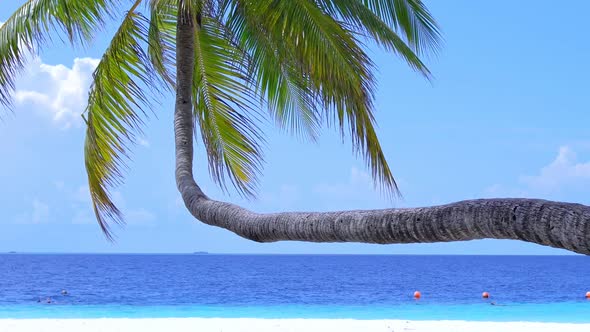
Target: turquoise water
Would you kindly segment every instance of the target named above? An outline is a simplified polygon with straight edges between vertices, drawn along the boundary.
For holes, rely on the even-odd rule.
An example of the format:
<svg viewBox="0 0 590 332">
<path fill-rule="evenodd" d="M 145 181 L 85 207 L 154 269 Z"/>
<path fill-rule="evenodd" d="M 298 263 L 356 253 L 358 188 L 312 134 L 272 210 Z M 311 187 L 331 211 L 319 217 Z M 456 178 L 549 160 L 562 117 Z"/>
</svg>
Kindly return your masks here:
<svg viewBox="0 0 590 332">
<path fill-rule="evenodd" d="M 590 301 L 584 299 L 585 292 L 590 291 L 590 256 L 435 256 L 287 255 L 17 255 L 0 255 L 0 318 L 204 317 L 299 318 L 341 318 L 374 319 L 512 321 L 562 322 L 590 323 Z M 414 290 L 422 291 L 422 300 L 412 300 Z M 483 291 L 490 292 L 491 298 L 485 301 L 481 296 Z M 62 289 L 67 289 L 68 295 L 61 295 Z"/>
<path fill-rule="evenodd" d="M 574 302 L 570 303 L 538 304 L 512 304 L 504 306 L 493 306 L 486 303 L 466 305 L 430 305 L 426 304 L 387 306 L 374 306 L 370 307 L 360 306 L 291 306 L 256 307 L 202 306 L 131 306 L 127 305 L 95 306 L 86 305 L 76 306 L 67 305 L 25 306 L 8 306 L 0 307 L 0 318 L 17 318 L 21 319 L 40 318 L 182 318 L 191 317 L 214 318 L 333 318 L 376 319 L 434 320 L 506 321 L 562 322 L 575 323 L 590 323 L 590 303 Z"/>
</svg>

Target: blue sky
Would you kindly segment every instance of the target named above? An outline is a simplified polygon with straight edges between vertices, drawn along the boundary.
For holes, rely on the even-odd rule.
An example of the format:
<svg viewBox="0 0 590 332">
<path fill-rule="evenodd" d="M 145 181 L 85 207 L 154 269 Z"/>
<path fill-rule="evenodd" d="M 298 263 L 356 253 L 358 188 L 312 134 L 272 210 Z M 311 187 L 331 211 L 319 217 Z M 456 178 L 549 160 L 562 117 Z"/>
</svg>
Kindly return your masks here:
<svg viewBox="0 0 590 332">
<path fill-rule="evenodd" d="M 325 129 L 318 144 L 305 143 L 267 125 L 266 165 L 257 200 L 243 201 L 235 194 L 225 197 L 209 178 L 203 149 L 196 151 L 196 176 L 210 196 L 239 203 L 255 211 L 320 210 L 422 206 L 482 197 L 533 197 L 590 204 L 587 189 L 590 184 L 590 116 L 587 78 L 590 74 L 590 47 L 587 40 L 586 14 L 590 9 L 590 2 L 575 1 L 566 6 L 557 6 L 551 1 L 425 1 L 444 30 L 445 45 L 439 57 L 427 61 L 436 78 L 431 84 L 415 74 L 394 56 L 372 48 L 371 52 L 378 67 L 377 119 L 380 140 L 405 198 L 391 202 L 374 191 L 363 164 L 339 138 L 335 130 Z M 488 240 L 446 244 L 392 245 L 280 243 L 260 244 L 247 241 L 223 230 L 200 224 L 184 210 L 175 188 L 172 122 L 173 96 L 166 98 L 149 122 L 142 140 L 135 150 L 125 184 L 114 193 L 127 218 L 128 225 L 117 231 L 117 243 L 106 242 L 95 223 L 90 206 L 82 156 L 83 128 L 79 114 L 83 109 L 91 73 L 108 41 L 107 34 L 101 35 L 89 49 L 75 49 L 58 42 L 45 49 L 37 59 L 33 59 L 18 84 L 14 112 L 4 112 L 0 127 L 0 199 L 1 213 L 0 251 L 43 252 L 188 252 L 199 251 L 243 253 L 506 254 L 562 254 L 566 252 L 514 241 Z M 21 1 L 0 2 L 0 21 L 4 21 Z"/>
</svg>

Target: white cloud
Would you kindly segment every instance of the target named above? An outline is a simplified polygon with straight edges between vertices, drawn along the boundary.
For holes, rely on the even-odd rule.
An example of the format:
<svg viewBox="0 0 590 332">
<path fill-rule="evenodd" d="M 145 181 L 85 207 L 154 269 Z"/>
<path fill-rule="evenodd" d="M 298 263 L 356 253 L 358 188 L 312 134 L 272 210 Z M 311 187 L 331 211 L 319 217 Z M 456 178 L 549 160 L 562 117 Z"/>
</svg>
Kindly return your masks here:
<svg viewBox="0 0 590 332">
<path fill-rule="evenodd" d="M 136 209 L 132 209 L 128 210 L 125 214 L 125 219 L 129 225 L 151 226 L 155 225 L 156 217 L 154 214 L 147 210 L 143 208 Z"/>
<path fill-rule="evenodd" d="M 352 166 L 348 183 L 328 184 L 319 184 L 314 188 L 314 192 L 322 195 L 339 196 L 346 196 L 355 195 L 362 191 L 373 191 L 373 184 L 371 176 L 367 173 Z"/>
<path fill-rule="evenodd" d="M 148 148 L 150 147 L 150 142 L 148 140 L 140 138 L 140 139 L 137 140 L 137 143 L 142 146 Z"/>
<path fill-rule="evenodd" d="M 49 205 L 46 204 L 36 199 L 33 202 L 32 219 L 31 217 L 32 223 L 36 224 L 43 223 L 48 221 L 49 213 Z"/>
<path fill-rule="evenodd" d="M 517 197 L 543 196 L 556 194 L 562 191 L 590 185 L 590 161 L 583 162 L 579 161 L 575 152 L 570 146 L 561 146 L 553 161 L 539 170 L 536 175 L 521 175 L 518 180 L 519 185 L 514 187 L 497 184 L 488 187 L 484 192 L 485 196 L 492 197 L 506 196 Z"/>
<path fill-rule="evenodd" d="M 27 71 L 18 83 L 15 95 L 15 100 L 18 105 L 32 105 L 39 107 L 41 111 L 48 112 L 54 122 L 65 128 L 81 124 L 81 115 L 87 102 L 88 91 L 92 80 L 92 74 L 100 60 L 91 58 L 76 58 L 71 68 L 61 64 L 55 65 L 49 65 L 42 62 L 40 58 L 35 58 L 29 65 Z"/>
<path fill-rule="evenodd" d="M 561 146 L 556 157 L 551 163 L 540 170 L 539 174 L 532 176 L 521 176 L 520 182 L 537 191 L 544 192 L 551 192 L 562 187 L 590 180 L 590 162 L 579 162 L 575 153 L 569 146 Z"/>
<path fill-rule="evenodd" d="M 81 185 L 77 189 L 69 191 L 69 196 L 73 202 L 73 207 L 76 211 L 72 218 L 72 224 L 91 224 L 97 222 L 91 207 L 92 204 L 88 185 Z M 135 225 L 149 226 L 154 225 L 157 219 L 155 214 L 144 208 L 129 208 L 127 202 L 122 193 L 118 191 L 113 191 L 111 197 L 112 199 L 123 214 L 125 220 L 128 225 L 137 226 Z"/>
<path fill-rule="evenodd" d="M 30 210 L 19 215 L 15 219 L 15 223 L 20 224 L 40 224 L 49 222 L 50 210 L 49 205 L 35 198 L 32 202 L 32 206 Z"/>
</svg>

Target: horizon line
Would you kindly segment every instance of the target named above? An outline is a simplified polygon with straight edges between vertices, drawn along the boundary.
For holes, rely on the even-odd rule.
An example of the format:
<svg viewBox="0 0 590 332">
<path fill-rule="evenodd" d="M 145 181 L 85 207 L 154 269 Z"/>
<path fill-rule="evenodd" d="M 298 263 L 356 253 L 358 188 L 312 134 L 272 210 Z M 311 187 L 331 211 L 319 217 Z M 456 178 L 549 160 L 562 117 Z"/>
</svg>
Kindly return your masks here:
<svg viewBox="0 0 590 332">
<path fill-rule="evenodd" d="M 418 253 L 414 254 L 408 253 L 325 253 L 260 253 L 252 252 L 236 253 L 199 251 L 191 252 L 63 252 L 13 251 L 3 251 L 0 255 L 193 255 L 197 256 L 200 255 L 204 256 L 209 255 L 243 255 L 276 256 L 514 256 L 516 257 L 537 256 L 541 257 L 546 256 L 584 256 L 586 255 L 565 253 L 555 254 L 499 254 L 487 253 L 475 254 L 471 253 L 469 254 L 451 253 L 447 254 L 441 253 Z"/>
</svg>

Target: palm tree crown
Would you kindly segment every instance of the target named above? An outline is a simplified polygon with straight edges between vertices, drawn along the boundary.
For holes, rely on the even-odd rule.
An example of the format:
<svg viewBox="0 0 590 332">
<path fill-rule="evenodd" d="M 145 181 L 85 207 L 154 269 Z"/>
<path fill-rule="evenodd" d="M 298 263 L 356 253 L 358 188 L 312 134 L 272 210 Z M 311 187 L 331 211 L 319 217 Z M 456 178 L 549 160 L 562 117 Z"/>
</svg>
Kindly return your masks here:
<svg viewBox="0 0 590 332">
<path fill-rule="evenodd" d="M 25 66 L 26 56 L 46 45 L 55 30 L 66 35 L 72 44 L 85 44 L 95 37 L 107 19 L 113 19 L 127 5 L 123 19 L 95 70 L 87 107 L 83 115 L 86 122 L 85 162 L 93 205 L 102 230 L 110 237 L 108 221 L 122 222 L 122 215 L 111 199 L 109 190 L 120 184 L 130 148 L 161 92 L 175 90 L 176 30 L 179 19 L 190 20 L 194 30 L 194 68 L 192 88 L 195 128 L 205 144 L 210 171 L 218 184 L 226 190 L 228 183 L 245 195 L 253 195 L 263 162 L 261 147 L 264 137 L 258 126 L 261 120 L 270 117 L 277 125 L 303 137 L 313 140 L 323 125 L 335 127 L 351 139 L 355 150 L 365 158 L 375 180 L 388 193 L 397 194 L 397 186 L 382 150 L 374 128 L 374 66 L 363 44 L 374 43 L 399 56 L 412 68 L 429 79 L 430 73 L 419 56 L 438 51 L 441 37 L 436 22 L 420 0 L 136 0 L 132 1 L 98 0 L 27 0 L 0 29 L 0 102 L 9 107 L 15 79 Z"/>
</svg>

